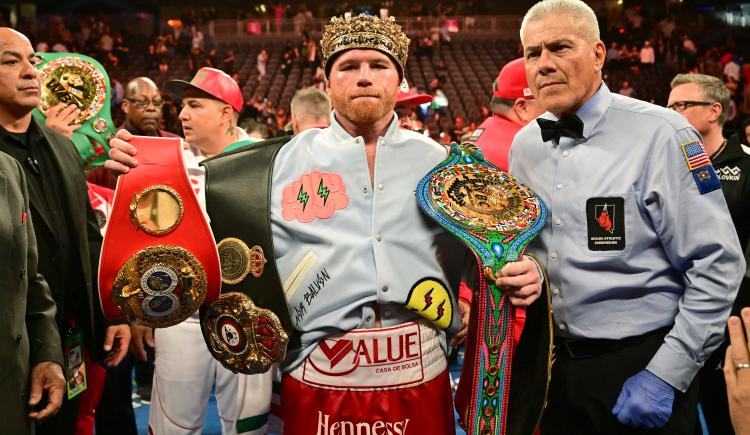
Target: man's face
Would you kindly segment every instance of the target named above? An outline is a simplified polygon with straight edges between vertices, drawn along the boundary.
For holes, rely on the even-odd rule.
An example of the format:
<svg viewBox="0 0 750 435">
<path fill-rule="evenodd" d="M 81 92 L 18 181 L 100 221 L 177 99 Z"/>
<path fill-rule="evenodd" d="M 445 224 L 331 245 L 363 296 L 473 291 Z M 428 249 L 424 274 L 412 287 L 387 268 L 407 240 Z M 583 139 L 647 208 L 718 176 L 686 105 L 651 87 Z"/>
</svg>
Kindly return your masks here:
<svg viewBox="0 0 750 435">
<path fill-rule="evenodd" d="M 150 86 L 139 86 L 136 92 L 124 99 L 122 104 L 122 108 L 125 113 L 128 124 L 140 132 L 150 133 L 158 131 L 159 121 L 162 115 L 162 106 L 163 102 L 159 90 Z"/>
<path fill-rule="evenodd" d="M 572 114 L 586 102 L 599 88 L 601 80 L 600 72 L 605 58 L 605 47 L 601 41 L 589 42 L 579 35 L 576 22 L 569 15 L 552 15 L 547 17 L 528 23 L 523 36 L 523 42 L 527 80 L 532 92 L 541 105 L 551 112 L 559 116 Z"/>
<path fill-rule="evenodd" d="M 183 106 L 179 116 L 184 132 L 185 140 L 191 145 L 203 151 L 207 149 L 223 133 L 222 128 L 222 109 L 223 103 L 207 97 L 201 93 L 193 90 L 189 90 L 185 92 L 183 100 Z"/>
<path fill-rule="evenodd" d="M 673 88 L 670 93 L 667 106 L 670 107 L 676 103 L 685 102 L 690 102 L 684 110 L 680 112 L 697 131 L 703 136 L 710 131 L 712 124 L 715 123 L 721 113 L 721 104 L 712 102 L 705 97 L 702 89 L 698 84 L 692 83 L 686 83 Z M 701 104 L 705 102 L 710 104 Z"/>
<path fill-rule="evenodd" d="M 23 35 L 9 29 L 0 29 L 0 110 L 7 110 L 17 114 L 22 113 L 27 114 L 40 103 L 40 77 L 35 67 L 38 60 L 30 43 Z"/>
<path fill-rule="evenodd" d="M 372 124 L 387 117 L 391 117 L 399 90 L 399 76 L 398 71 L 392 60 L 386 55 L 376 50 L 360 49 L 354 49 L 345 52 L 335 59 L 331 69 L 327 90 L 333 106 L 337 113 L 356 125 Z"/>
</svg>

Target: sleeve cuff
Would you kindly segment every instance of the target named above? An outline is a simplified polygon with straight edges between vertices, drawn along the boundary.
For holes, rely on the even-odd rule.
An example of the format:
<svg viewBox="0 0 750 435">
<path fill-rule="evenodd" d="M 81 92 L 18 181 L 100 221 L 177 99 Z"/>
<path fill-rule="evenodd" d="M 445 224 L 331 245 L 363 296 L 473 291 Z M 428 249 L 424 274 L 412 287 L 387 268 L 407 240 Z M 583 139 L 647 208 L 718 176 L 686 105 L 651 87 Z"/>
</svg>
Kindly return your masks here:
<svg viewBox="0 0 750 435">
<path fill-rule="evenodd" d="M 665 343 L 658 350 L 645 369 L 654 374 L 669 384 L 676 389 L 684 393 L 688 388 L 701 366 L 700 364 L 688 358 L 686 358 L 684 354 L 676 352 Z"/>
<path fill-rule="evenodd" d="M 545 275 L 544 270 L 541 265 L 539 260 L 535 255 L 530 253 L 526 253 L 525 256 L 526 256 L 533 261 L 536 266 L 538 273 L 540 277 L 540 284 L 544 285 L 545 281 Z"/>
</svg>

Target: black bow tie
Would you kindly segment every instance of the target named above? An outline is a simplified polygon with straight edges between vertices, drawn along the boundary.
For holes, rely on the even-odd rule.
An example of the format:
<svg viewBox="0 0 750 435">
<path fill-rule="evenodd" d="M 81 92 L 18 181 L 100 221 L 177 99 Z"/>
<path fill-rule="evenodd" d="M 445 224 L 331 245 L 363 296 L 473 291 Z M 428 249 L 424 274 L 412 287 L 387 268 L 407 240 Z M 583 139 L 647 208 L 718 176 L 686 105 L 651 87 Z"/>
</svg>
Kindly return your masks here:
<svg viewBox="0 0 750 435">
<path fill-rule="evenodd" d="M 546 142 L 554 138 L 558 139 L 562 136 L 566 136 L 574 138 L 582 138 L 584 125 L 580 118 L 576 115 L 574 115 L 555 121 L 539 118 L 536 120 L 540 127 L 543 141 Z"/>
</svg>

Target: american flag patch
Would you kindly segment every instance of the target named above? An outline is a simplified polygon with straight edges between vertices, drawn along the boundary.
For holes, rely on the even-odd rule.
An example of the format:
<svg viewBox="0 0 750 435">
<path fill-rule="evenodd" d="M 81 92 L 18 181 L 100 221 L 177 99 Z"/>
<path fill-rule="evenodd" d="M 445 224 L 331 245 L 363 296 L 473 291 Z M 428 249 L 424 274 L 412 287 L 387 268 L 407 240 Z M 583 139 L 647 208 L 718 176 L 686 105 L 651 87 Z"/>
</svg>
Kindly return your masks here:
<svg viewBox="0 0 750 435">
<path fill-rule="evenodd" d="M 705 151 L 704 147 L 700 141 L 693 141 L 681 145 L 690 171 L 691 171 L 704 166 L 711 165 L 711 161 Z"/>
</svg>

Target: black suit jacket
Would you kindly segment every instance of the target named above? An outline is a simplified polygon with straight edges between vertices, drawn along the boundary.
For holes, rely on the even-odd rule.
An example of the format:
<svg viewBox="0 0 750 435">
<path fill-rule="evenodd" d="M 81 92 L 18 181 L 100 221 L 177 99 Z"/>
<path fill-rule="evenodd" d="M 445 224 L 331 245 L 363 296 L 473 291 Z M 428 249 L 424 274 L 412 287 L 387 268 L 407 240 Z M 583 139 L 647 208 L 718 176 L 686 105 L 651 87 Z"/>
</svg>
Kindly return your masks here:
<svg viewBox="0 0 750 435">
<path fill-rule="evenodd" d="M 50 290 L 60 313 L 64 311 L 75 313 L 81 326 L 85 346 L 95 361 L 103 359 L 102 343 L 106 324 L 99 303 L 97 282 L 98 264 L 102 240 L 97 221 L 89 202 L 83 165 L 73 143 L 67 138 L 32 119 L 43 136 L 53 160 L 58 166 L 62 179 L 54 181 L 60 184 L 60 189 L 63 193 L 60 201 L 63 208 L 63 216 L 56 219 L 65 219 L 65 228 L 75 256 L 72 260 L 76 267 L 74 273 L 80 278 L 73 280 L 76 284 L 63 289 L 55 278 L 67 263 L 58 254 L 58 234 L 54 232 L 53 217 L 48 214 L 48 208 L 40 205 L 46 201 L 43 192 L 29 185 L 30 208 L 33 215 L 39 255 L 38 269 L 50 284 Z M 61 337 L 65 334 L 64 316 L 58 314 L 57 320 Z M 27 165 L 21 165 L 27 170 Z M 27 173 L 27 179 L 32 175 Z"/>
</svg>

